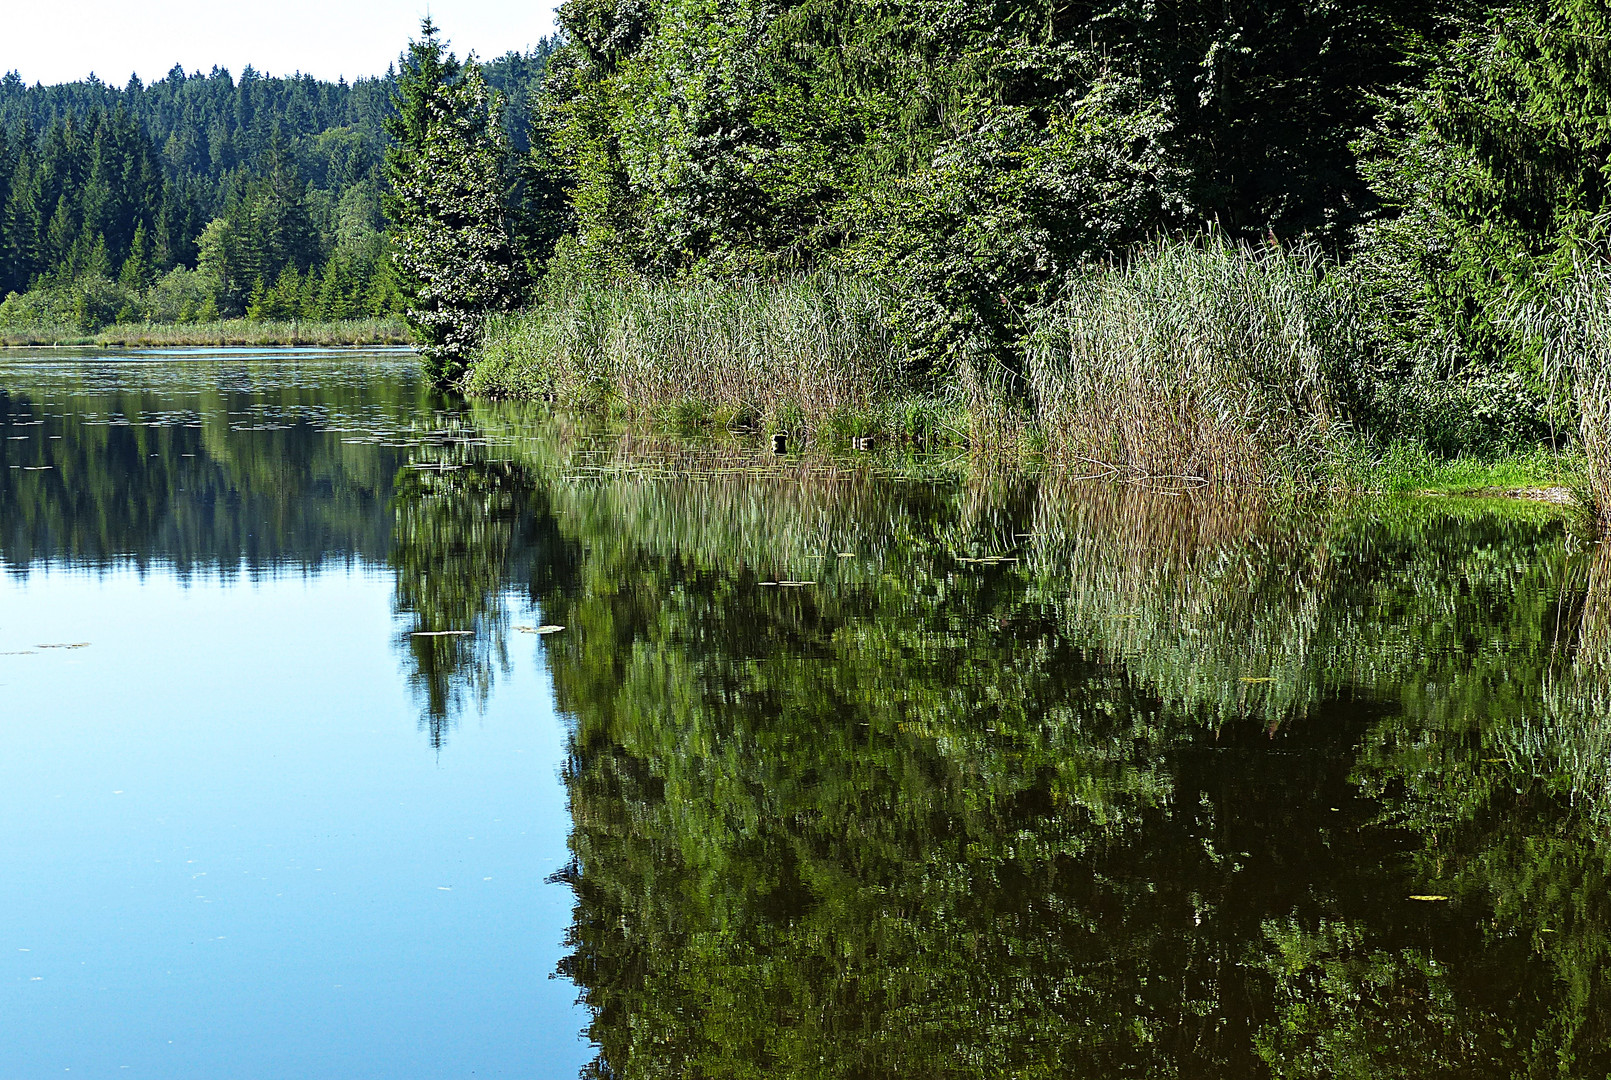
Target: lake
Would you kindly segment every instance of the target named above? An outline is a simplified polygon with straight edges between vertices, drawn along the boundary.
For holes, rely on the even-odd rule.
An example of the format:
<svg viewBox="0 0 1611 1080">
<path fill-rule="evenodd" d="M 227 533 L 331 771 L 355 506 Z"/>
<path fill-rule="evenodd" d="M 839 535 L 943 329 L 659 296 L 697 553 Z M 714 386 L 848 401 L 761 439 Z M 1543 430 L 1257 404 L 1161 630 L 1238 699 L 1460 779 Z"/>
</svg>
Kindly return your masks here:
<svg viewBox="0 0 1611 1080">
<path fill-rule="evenodd" d="M 0 1017 L 0 1076 L 233 1077 L 1424 1077 L 1603 1076 L 1611 1071 L 1611 785 L 1611 555 L 1573 540 L 1550 513 L 1443 498 L 1284 510 L 1254 498 L 1081 482 L 930 457 L 771 455 L 758 440 L 611 435 L 528 406 L 461 402 L 422 386 L 411 353 L 298 350 L 74 351 L 0 352 Z"/>
</svg>

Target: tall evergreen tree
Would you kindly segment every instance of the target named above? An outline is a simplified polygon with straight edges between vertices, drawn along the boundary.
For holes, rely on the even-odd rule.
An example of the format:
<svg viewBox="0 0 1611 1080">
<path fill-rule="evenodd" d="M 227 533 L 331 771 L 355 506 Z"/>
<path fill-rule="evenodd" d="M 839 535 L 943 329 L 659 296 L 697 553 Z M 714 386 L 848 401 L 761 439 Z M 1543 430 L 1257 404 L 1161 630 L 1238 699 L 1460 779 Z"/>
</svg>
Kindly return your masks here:
<svg viewBox="0 0 1611 1080">
<path fill-rule="evenodd" d="M 419 342 L 428 375 L 437 384 L 451 385 L 461 377 L 478 343 L 486 313 L 512 308 L 521 297 L 521 263 L 511 234 L 506 194 L 509 145 L 499 124 L 484 76 L 472 56 L 462 66 L 440 38 L 429 17 L 422 21 L 420 38 L 410 44 L 409 61 L 399 79 L 395 113 L 386 126 L 395 143 L 387 155 L 390 215 L 395 225 L 394 258 L 402 276 L 407 316 Z"/>
</svg>

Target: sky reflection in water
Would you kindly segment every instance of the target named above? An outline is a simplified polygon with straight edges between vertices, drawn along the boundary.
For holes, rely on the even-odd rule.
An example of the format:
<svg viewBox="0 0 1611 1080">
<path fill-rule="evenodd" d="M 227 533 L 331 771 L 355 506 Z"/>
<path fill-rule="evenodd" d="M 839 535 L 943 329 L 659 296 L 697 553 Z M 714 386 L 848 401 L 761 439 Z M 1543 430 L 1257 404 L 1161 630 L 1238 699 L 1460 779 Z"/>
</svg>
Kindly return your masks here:
<svg viewBox="0 0 1611 1080">
<path fill-rule="evenodd" d="M 381 446 L 342 443 L 331 416 L 394 430 L 417 409 L 408 358 L 347 361 L 313 372 L 279 360 L 252 366 L 0 362 L 0 406 L 7 414 L 6 465 L 0 496 L 0 702 L 6 750 L 0 758 L 0 920 L 0 1076 L 301 1077 L 574 1076 L 591 1056 L 572 984 L 552 979 L 572 901 L 568 889 L 544 881 L 564 864 L 568 819 L 560 772 L 566 735 L 532 639 L 479 709 L 469 707 L 435 748 L 399 649 L 409 622 L 394 613 L 395 576 L 387 565 L 392 461 Z M 369 377 L 392 384 L 393 403 L 373 405 L 361 388 Z"/>
</svg>

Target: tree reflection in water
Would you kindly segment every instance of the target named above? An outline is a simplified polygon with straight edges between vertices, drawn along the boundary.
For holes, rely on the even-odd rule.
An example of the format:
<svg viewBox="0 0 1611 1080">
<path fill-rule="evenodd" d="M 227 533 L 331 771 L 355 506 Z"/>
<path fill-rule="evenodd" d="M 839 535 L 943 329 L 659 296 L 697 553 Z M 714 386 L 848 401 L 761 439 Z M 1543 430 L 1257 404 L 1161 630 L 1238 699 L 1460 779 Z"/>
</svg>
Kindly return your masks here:
<svg viewBox="0 0 1611 1080">
<path fill-rule="evenodd" d="M 1196 1076 L 1597 1075 L 1607 1071 L 1602 744 L 1606 668 L 1604 566 L 1567 553 L 1558 524 L 1395 505 L 1359 514 L 1274 514 L 1250 502 L 1038 482 L 912 483 L 855 471 L 768 464 L 726 472 L 720 452 L 642 445 L 528 450 L 511 472 L 441 472 L 468 509 L 423 509 L 443 492 L 420 483 L 421 573 L 459 565 L 459 548 L 490 553 L 449 584 L 399 584 L 399 595 L 493 595 L 515 561 L 523 585 L 542 559 L 511 560 L 509 534 L 546 515 L 565 570 L 530 588 L 548 618 L 569 628 L 543 643 L 571 735 L 572 863 L 562 876 L 578 897 L 565 972 L 593 1012 L 596 1076 Z M 441 600 L 439 609 L 483 620 L 495 604 Z M 482 659 L 458 667 L 475 687 Z"/>
</svg>

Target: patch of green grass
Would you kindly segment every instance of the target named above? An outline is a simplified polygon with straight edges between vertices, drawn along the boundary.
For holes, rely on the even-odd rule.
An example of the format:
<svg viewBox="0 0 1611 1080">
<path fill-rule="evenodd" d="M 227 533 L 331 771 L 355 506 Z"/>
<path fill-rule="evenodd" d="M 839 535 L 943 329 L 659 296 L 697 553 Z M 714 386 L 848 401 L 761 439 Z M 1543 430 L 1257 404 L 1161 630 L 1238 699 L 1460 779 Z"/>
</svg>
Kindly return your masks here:
<svg viewBox="0 0 1611 1080">
<path fill-rule="evenodd" d="M 1487 494 L 1495 495 L 1518 489 L 1564 487 L 1571 489 L 1583 483 L 1585 464 L 1580 452 L 1562 453 L 1543 446 L 1496 456 L 1463 456 L 1451 459 L 1440 457 L 1413 443 L 1398 443 L 1373 460 L 1367 456 L 1342 462 L 1343 486 L 1388 493 Z"/>
</svg>

